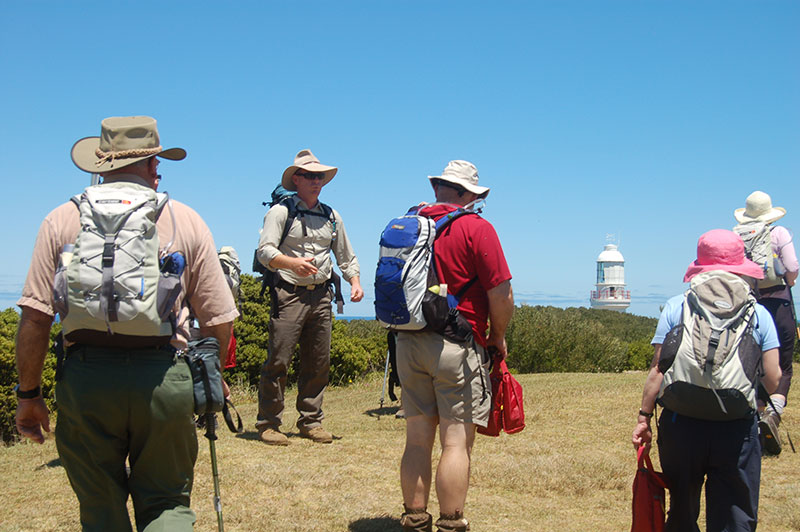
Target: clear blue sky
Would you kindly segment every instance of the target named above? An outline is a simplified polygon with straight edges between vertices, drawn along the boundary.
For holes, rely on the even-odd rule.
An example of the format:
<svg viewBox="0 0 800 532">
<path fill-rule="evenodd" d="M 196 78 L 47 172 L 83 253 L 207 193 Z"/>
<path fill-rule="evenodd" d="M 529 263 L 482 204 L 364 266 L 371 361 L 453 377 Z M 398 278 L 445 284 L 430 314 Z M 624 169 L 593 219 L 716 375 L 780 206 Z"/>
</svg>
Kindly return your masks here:
<svg viewBox="0 0 800 532">
<path fill-rule="evenodd" d="M 201 213 L 213 231 L 217 246 L 234 245 L 248 271 L 265 209 L 261 205 L 299 149 L 310 148 L 323 162 L 340 167 L 338 175 L 323 191 L 321 199 L 341 211 L 362 266 L 365 301 L 345 306 L 347 316 L 372 316 L 372 286 L 380 233 L 387 220 L 432 195 L 426 176 L 439 173 L 450 159 L 468 159 L 478 166 L 482 184 L 492 187 L 484 214 L 496 227 L 505 247 L 518 303 L 586 306 L 595 278 L 595 262 L 609 232 L 619 236 L 633 302 L 630 313 L 656 316 L 659 304 L 683 289 L 682 276 L 703 231 L 735 224 L 732 213 L 752 190 L 762 189 L 789 212 L 781 224 L 800 232 L 800 3 L 785 1 L 583 1 L 517 2 L 3 2 L 0 6 L 0 92 L 4 122 L 0 132 L 0 170 L 4 191 L 0 309 L 13 305 L 21 290 L 38 226 L 47 212 L 87 185 L 89 177 L 70 163 L 70 147 L 80 137 L 99 134 L 100 120 L 106 116 L 144 114 L 157 117 L 163 145 L 185 147 L 187 160 L 162 164 L 163 188 Z"/>
</svg>

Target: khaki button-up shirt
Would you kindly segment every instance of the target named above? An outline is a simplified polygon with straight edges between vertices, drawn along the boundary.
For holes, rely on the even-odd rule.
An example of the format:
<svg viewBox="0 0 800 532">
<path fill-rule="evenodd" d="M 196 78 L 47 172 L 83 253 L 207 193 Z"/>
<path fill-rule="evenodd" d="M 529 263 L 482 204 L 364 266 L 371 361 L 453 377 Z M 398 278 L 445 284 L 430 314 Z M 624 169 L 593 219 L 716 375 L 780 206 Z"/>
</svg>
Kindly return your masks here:
<svg viewBox="0 0 800 532">
<path fill-rule="evenodd" d="M 360 275 L 360 267 L 352 246 L 348 238 L 342 218 L 336 210 L 331 209 L 336 223 L 335 232 L 329 217 L 325 216 L 320 202 L 311 210 L 299 197 L 295 195 L 290 200 L 296 202 L 298 212 L 283 243 L 278 247 L 288 215 L 288 208 L 279 204 L 272 207 L 265 216 L 258 247 L 258 259 L 265 266 L 278 273 L 283 280 L 294 285 L 304 286 L 324 283 L 331 277 L 332 265 L 329 251 L 332 251 L 345 280 L 349 282 L 352 277 Z M 298 277 L 292 270 L 270 268 L 269 263 L 281 254 L 291 257 L 314 257 L 313 265 L 318 269 L 316 274 L 305 277 Z M 302 215 L 304 210 L 321 214 L 319 215 Z"/>
</svg>

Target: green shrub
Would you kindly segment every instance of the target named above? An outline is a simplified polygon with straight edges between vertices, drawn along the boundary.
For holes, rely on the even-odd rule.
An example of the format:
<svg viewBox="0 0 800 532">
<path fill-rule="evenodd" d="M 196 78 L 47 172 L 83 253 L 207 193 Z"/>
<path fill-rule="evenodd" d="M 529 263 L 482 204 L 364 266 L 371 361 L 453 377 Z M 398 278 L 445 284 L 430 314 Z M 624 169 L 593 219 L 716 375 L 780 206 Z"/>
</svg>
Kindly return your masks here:
<svg viewBox="0 0 800 532">
<path fill-rule="evenodd" d="M 509 351 L 508 365 L 522 372 L 584 372 L 621 371 L 628 368 L 631 363 L 639 365 L 641 347 L 638 342 L 647 341 L 640 336 L 647 335 L 648 340 L 655 327 L 656 320 L 607 311 L 574 308 L 564 309 L 554 307 L 532 306 L 523 305 L 517 308 L 507 331 L 507 339 Z"/>
</svg>

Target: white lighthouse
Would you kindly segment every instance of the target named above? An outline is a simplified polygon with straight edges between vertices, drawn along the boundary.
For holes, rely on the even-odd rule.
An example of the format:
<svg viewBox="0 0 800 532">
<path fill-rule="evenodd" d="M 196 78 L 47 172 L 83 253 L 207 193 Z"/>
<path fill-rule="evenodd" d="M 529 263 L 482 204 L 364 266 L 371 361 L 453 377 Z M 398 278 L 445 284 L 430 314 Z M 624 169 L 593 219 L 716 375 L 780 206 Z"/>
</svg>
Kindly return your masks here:
<svg viewBox="0 0 800 532">
<path fill-rule="evenodd" d="M 624 258 L 618 250 L 618 246 L 614 244 L 606 244 L 604 249 L 597 258 L 597 267 L 596 290 L 591 291 L 590 301 L 593 308 L 612 310 L 623 312 L 629 307 L 631 301 L 630 291 L 626 290 L 624 275 Z"/>
</svg>

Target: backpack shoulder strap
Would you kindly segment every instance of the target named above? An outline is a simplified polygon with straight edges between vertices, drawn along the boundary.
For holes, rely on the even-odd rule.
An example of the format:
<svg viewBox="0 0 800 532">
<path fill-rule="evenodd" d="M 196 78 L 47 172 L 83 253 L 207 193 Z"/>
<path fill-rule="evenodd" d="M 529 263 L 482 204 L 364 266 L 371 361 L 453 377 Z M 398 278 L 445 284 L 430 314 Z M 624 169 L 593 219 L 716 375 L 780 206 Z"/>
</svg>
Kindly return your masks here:
<svg viewBox="0 0 800 532">
<path fill-rule="evenodd" d="M 293 221 L 296 217 L 298 212 L 296 201 L 294 201 L 294 196 L 288 196 L 280 201 L 278 205 L 284 205 L 287 209 L 287 218 L 284 224 L 283 230 L 277 247 L 279 248 L 285 240 L 291 227 Z"/>
</svg>

